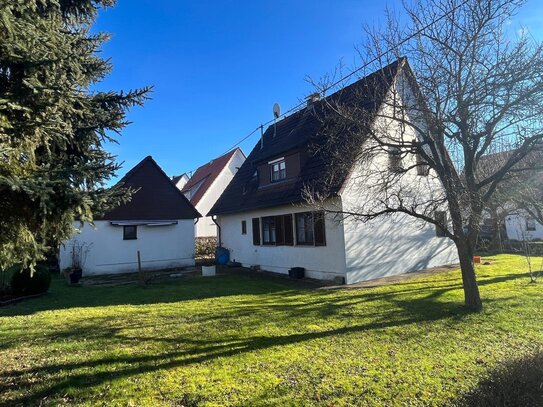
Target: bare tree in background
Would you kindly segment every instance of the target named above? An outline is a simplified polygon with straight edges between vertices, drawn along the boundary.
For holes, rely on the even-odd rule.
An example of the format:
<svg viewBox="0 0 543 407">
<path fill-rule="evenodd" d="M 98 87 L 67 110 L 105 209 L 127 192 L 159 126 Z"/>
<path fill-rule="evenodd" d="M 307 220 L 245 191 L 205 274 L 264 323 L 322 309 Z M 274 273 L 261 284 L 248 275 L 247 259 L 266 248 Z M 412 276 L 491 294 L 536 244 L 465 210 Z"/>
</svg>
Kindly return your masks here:
<svg viewBox="0 0 543 407">
<path fill-rule="evenodd" d="M 408 59 L 399 59 L 401 67 L 396 76 L 393 89 L 383 96 L 380 86 L 371 86 L 367 89 L 380 89 L 373 95 L 360 93 L 361 104 L 336 98 L 326 98 L 327 108 L 322 111 L 327 143 L 314 148 L 336 156 L 334 168 L 329 168 L 327 180 L 331 183 L 338 171 L 348 171 L 355 161 L 364 172 L 348 187 L 360 189 L 360 198 L 355 207 L 342 209 L 341 215 L 365 222 L 384 216 L 407 214 L 415 220 L 433 223 L 442 235 L 453 239 L 459 255 L 466 307 L 472 310 L 481 310 L 482 306 L 473 261 L 474 247 L 484 208 L 504 180 L 514 171 L 514 167 L 530 153 L 542 149 L 543 130 L 543 47 L 526 35 L 509 35 L 507 30 L 511 19 L 525 1 L 519 0 L 420 0 L 411 6 L 403 5 L 410 23 L 405 29 L 390 12 L 386 30 L 367 29 L 369 42 L 359 51 L 368 72 L 376 71 L 405 55 Z M 482 177 L 478 170 L 483 155 L 511 151 L 504 161 Z M 306 193 L 309 202 L 316 205 L 328 196 L 324 193 L 314 194 L 309 186 Z M 385 81 L 390 72 L 385 68 L 372 77 L 372 81 Z M 377 113 L 371 110 L 371 99 L 384 101 Z M 450 212 L 450 222 L 443 213 Z"/>
</svg>

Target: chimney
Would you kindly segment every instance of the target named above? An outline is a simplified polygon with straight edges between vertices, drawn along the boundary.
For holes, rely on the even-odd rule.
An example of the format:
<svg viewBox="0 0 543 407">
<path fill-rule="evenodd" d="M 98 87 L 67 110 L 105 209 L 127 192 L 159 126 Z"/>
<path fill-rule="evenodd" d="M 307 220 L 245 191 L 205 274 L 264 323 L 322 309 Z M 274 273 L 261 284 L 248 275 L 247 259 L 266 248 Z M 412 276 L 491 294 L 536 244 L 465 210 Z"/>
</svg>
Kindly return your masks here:
<svg viewBox="0 0 543 407">
<path fill-rule="evenodd" d="M 311 106 L 312 105 L 320 100 L 320 93 L 318 92 L 314 92 L 316 93 L 311 94 L 306 98 L 307 104 L 307 106 Z"/>
</svg>

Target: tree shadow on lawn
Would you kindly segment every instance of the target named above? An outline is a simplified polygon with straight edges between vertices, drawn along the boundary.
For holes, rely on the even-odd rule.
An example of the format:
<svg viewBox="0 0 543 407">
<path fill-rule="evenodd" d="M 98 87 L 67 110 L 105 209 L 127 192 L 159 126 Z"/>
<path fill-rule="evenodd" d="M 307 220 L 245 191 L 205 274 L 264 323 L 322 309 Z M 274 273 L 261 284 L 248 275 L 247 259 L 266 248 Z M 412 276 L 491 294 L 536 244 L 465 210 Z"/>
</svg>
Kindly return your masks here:
<svg viewBox="0 0 543 407">
<path fill-rule="evenodd" d="M 361 318 L 370 321 L 314 332 L 304 332 L 282 335 L 255 335 L 242 338 L 236 337 L 228 338 L 226 334 L 215 339 L 194 339 L 194 332 L 168 337 L 159 336 L 155 337 L 129 336 L 114 327 L 107 327 L 105 322 L 98 319 L 89 325 L 66 331 L 63 336 L 75 340 L 87 340 L 88 336 L 105 338 L 118 343 L 149 341 L 167 349 L 153 354 L 109 356 L 96 359 L 29 367 L 10 371 L 0 372 L 0 394 L 17 391 L 23 394 L 6 400 L 7 404 L 21 404 L 25 405 L 37 403 L 46 396 L 53 400 L 55 396 L 63 395 L 70 389 L 91 388 L 121 378 L 125 378 L 151 372 L 193 365 L 219 358 L 225 358 L 272 348 L 299 344 L 303 342 L 372 331 L 450 318 L 461 320 L 466 314 L 463 308 L 448 302 L 438 301 L 439 292 L 430 295 L 413 299 L 410 306 L 399 312 L 397 308 L 384 312 L 367 312 Z M 234 309 L 224 309 L 223 318 L 238 318 Z M 263 308 L 261 312 L 263 317 L 270 314 Z M 321 308 L 329 305 L 321 302 Z M 247 310 L 237 309 L 242 313 Z M 312 311 L 318 313 L 318 308 Z M 289 311 L 287 304 L 285 310 Z"/>
<path fill-rule="evenodd" d="M 9 316 L 24 316 L 33 314 L 38 312 L 86 307 L 95 307 L 125 305 L 141 305 L 179 302 L 183 301 L 241 295 L 256 295 L 291 291 L 299 288 L 294 288 L 289 280 L 281 279 L 273 281 L 230 275 L 224 275 L 213 277 L 179 278 L 166 283 L 154 284 L 141 287 L 136 285 L 104 286 L 68 286 L 63 278 L 54 277 L 49 293 L 43 297 L 22 302 L 17 304 L 0 307 L 0 317 Z"/>
</svg>

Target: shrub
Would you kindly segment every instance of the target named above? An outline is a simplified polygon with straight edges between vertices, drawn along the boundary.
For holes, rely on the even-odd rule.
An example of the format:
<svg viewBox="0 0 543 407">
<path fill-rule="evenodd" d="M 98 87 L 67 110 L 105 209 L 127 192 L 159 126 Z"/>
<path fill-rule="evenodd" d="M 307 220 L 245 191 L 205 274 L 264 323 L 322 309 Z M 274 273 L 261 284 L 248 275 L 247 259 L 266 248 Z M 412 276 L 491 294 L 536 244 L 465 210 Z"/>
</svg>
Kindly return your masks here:
<svg viewBox="0 0 543 407">
<path fill-rule="evenodd" d="M 195 244 L 195 257 L 198 259 L 215 259 L 215 251 L 217 247 L 217 237 L 197 237 Z"/>
<path fill-rule="evenodd" d="M 28 268 L 21 269 L 19 265 L 12 275 L 11 284 L 11 288 L 14 295 L 32 295 L 47 292 L 51 282 L 51 275 L 47 267 L 42 264 L 38 264 L 33 272 Z"/>
<path fill-rule="evenodd" d="M 470 393 L 461 398 L 457 405 L 465 407 L 522 406 L 539 406 L 543 405 L 543 351 L 538 351 L 531 355 L 528 355 L 501 365 L 484 380 Z"/>
</svg>

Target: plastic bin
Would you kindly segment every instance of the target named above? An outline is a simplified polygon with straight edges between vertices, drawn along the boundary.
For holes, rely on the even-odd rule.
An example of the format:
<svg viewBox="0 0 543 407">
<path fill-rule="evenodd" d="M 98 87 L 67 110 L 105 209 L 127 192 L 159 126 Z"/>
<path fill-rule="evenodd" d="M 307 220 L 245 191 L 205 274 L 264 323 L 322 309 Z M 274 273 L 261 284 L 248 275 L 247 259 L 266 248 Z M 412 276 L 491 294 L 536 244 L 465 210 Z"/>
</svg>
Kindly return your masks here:
<svg viewBox="0 0 543 407">
<path fill-rule="evenodd" d="M 301 267 L 294 267 L 290 269 L 289 268 L 288 274 L 289 272 L 289 277 L 296 279 L 300 279 L 304 278 L 305 274 L 305 268 Z"/>
</svg>

